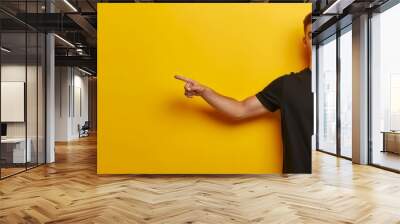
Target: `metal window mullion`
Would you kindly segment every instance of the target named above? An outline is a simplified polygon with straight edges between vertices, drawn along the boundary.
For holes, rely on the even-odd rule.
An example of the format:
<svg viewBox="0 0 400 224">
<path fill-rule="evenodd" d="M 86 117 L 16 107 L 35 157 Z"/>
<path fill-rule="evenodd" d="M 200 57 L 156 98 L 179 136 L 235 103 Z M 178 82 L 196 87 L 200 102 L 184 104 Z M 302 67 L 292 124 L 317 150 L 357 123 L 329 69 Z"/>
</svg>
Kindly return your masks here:
<svg viewBox="0 0 400 224">
<path fill-rule="evenodd" d="M 39 65 L 39 34 L 40 33 L 36 32 L 36 76 L 36 119 L 36 143 L 36 166 L 40 165 L 39 164 L 39 69 L 38 71 Z M 37 0 L 36 3 L 36 12 L 39 13 L 39 1 Z"/>
<path fill-rule="evenodd" d="M 336 152 L 337 156 L 341 157 L 341 103 L 341 87 L 340 89 L 341 81 L 341 72 L 340 45 L 340 38 L 341 34 L 340 30 L 337 30 L 336 35 Z"/>
<path fill-rule="evenodd" d="M 367 126 L 367 139 L 368 143 L 367 164 L 373 164 L 372 133 L 372 81 L 372 72 L 371 74 L 372 68 L 371 60 L 372 52 L 372 31 L 371 27 L 372 13 L 371 11 L 368 12 L 367 27 L 367 44 L 368 48 L 367 59 L 367 67 L 368 65 L 367 74 L 367 106 L 368 110 L 367 111 L 367 121 L 368 119 Z"/>
<path fill-rule="evenodd" d="M 47 95 L 47 74 L 48 76 L 47 67 L 47 42 L 48 34 L 46 31 L 44 34 L 44 58 L 44 102 L 44 137 L 43 135 L 44 141 L 44 159 L 43 164 L 47 163 L 47 139 Z M 46 4 L 45 2 L 46 6 L 45 10 L 47 14 L 47 3 Z"/>
<path fill-rule="evenodd" d="M 0 125 L 2 124 L 1 119 L 1 108 L 2 110 L 1 105 L 1 85 L 2 75 L 1 71 L 2 63 L 2 55 L 0 51 Z M 2 179 L 2 175 L 1 172 L 2 168 L 1 157 L 2 159 L 1 154 L 2 149 L 1 145 L 3 144 L 0 144 L 0 179 Z M 2 29 L 1 24 L 3 23 L 0 23 L 0 48 L 2 45 L 2 34 L 1 29 L 2 31 L 1 27 Z"/>
<path fill-rule="evenodd" d="M 72 110 L 73 118 L 75 118 L 75 74 L 74 67 L 71 67 L 72 71 L 72 78 L 71 76 L 72 80 L 71 79 L 72 83 L 72 87 L 71 89 L 72 97 Z"/>
<path fill-rule="evenodd" d="M 27 90 L 28 86 L 27 85 L 28 77 L 27 73 L 28 73 L 28 33 L 28 27 L 26 23 L 25 24 L 25 68 L 25 91 L 24 95 L 25 95 L 24 105 L 25 109 L 24 107 L 25 128 L 25 170 L 27 170 L 27 149 L 28 145 L 27 138 L 28 127 L 27 110 Z M 25 21 L 27 21 L 27 0 L 25 2 Z"/>
<path fill-rule="evenodd" d="M 315 78 L 316 82 L 316 89 L 315 87 L 316 93 L 316 114 L 316 149 L 319 149 L 319 60 L 319 44 L 317 44 L 316 47 L 316 54 L 315 52 L 316 58 L 315 62 L 316 64 L 316 74 Z"/>
</svg>

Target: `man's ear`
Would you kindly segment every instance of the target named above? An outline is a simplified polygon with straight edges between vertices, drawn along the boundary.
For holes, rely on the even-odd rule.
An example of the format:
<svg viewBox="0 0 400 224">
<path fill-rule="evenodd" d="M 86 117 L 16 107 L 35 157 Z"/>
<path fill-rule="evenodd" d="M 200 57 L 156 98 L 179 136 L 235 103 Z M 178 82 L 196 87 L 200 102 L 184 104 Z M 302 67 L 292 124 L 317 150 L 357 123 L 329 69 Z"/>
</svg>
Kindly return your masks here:
<svg viewBox="0 0 400 224">
<path fill-rule="evenodd" d="M 306 41 L 306 37 L 303 37 L 303 44 L 306 45 L 307 45 Z"/>
</svg>

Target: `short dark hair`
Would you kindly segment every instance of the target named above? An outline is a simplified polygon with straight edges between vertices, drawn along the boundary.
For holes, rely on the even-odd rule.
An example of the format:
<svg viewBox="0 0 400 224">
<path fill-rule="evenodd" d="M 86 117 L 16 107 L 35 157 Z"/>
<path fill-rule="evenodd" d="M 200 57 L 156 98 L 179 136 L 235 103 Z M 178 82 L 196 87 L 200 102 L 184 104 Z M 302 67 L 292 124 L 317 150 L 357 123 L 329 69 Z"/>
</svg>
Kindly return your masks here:
<svg viewBox="0 0 400 224">
<path fill-rule="evenodd" d="M 312 24 L 312 13 L 310 13 L 306 15 L 303 21 L 304 29 L 305 30 L 308 25 L 311 24 Z"/>
</svg>

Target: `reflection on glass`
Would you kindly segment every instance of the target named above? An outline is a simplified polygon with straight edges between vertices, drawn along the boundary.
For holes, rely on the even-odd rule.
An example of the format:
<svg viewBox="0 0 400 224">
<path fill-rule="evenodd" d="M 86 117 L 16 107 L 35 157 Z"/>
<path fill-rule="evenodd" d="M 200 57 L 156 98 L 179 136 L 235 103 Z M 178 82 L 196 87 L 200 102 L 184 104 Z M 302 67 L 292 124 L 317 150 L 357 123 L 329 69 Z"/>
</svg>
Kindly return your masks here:
<svg viewBox="0 0 400 224">
<path fill-rule="evenodd" d="M 318 108 L 319 112 L 318 133 L 318 146 L 320 150 L 322 150 L 333 153 L 336 153 L 336 42 L 335 37 L 333 40 L 323 45 L 320 45 L 318 49 L 318 96 Z"/>
<path fill-rule="evenodd" d="M 37 43 L 37 32 L 28 32 L 27 35 L 27 83 L 26 81 L 27 89 L 27 125 L 27 140 L 31 152 L 30 155 L 30 159 L 27 164 L 27 168 L 33 167 L 37 165 L 37 151 L 38 147 L 37 140 L 37 130 L 38 132 L 37 123 L 37 102 L 37 83 L 38 75 L 37 64 L 38 60 Z"/>
<path fill-rule="evenodd" d="M 45 162 L 45 60 L 46 56 L 45 49 L 45 34 L 16 21 L 15 19 L 1 12 L 0 16 L 3 20 L 9 22 L 0 24 L 0 34 L 1 56 L 0 60 L 1 72 L 1 105 L 0 109 L 1 113 L 1 131 L 2 137 L 0 147 L 0 178 L 4 178 L 11 175 L 36 166 Z M 0 1 L 0 6 L 9 9 L 14 14 L 23 15 L 23 13 L 44 13 L 45 7 L 45 0 L 36 1 Z"/>
<path fill-rule="evenodd" d="M 45 61 L 46 57 L 45 50 L 45 36 L 43 33 L 39 33 L 38 36 L 38 68 L 37 66 L 38 72 L 38 76 L 37 80 L 38 84 L 37 88 L 38 90 L 38 133 L 37 139 L 38 155 L 37 159 L 39 164 L 45 163 Z"/>
<path fill-rule="evenodd" d="M 341 35 L 340 40 L 340 66 L 341 70 L 340 87 L 340 109 L 341 131 L 341 155 L 351 158 L 352 156 L 352 34 L 351 30 Z"/>
<path fill-rule="evenodd" d="M 1 54 L 1 119 L 2 127 L 1 152 L 1 169 L 2 178 L 25 170 L 26 163 L 31 160 L 30 142 L 26 140 L 25 98 L 26 84 L 26 36 L 24 32 L 19 33 L 1 33 L 1 43 L 2 47 L 8 49 L 7 51 L 2 50 Z"/>
<path fill-rule="evenodd" d="M 400 43 L 400 33 L 397 28 L 400 20 L 400 4 L 399 4 L 382 13 L 374 15 L 372 19 L 372 65 L 371 90 L 372 97 L 371 101 L 372 139 L 372 163 L 398 170 L 400 170 L 400 112 L 400 65 L 399 61 Z"/>
</svg>

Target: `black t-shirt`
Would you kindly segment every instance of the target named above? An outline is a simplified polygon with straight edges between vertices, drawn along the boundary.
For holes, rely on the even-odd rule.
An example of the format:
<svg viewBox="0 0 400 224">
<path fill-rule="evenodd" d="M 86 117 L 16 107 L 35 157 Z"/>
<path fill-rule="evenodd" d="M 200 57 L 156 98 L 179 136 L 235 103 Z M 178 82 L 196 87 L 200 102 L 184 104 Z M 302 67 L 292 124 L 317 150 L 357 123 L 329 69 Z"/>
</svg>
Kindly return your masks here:
<svg viewBox="0 0 400 224">
<path fill-rule="evenodd" d="M 311 139 L 313 131 L 313 96 L 311 88 L 311 72 L 309 67 L 299 72 L 281 76 L 273 81 L 266 87 L 255 95 L 257 98 L 271 113 L 280 108 L 281 116 L 281 125 L 283 148 L 283 173 L 311 173 Z"/>
</svg>

